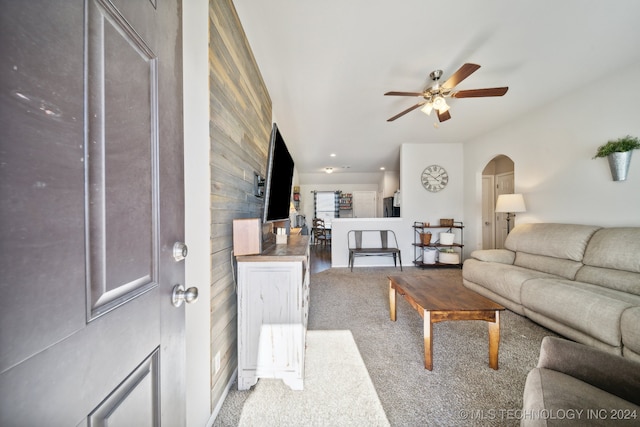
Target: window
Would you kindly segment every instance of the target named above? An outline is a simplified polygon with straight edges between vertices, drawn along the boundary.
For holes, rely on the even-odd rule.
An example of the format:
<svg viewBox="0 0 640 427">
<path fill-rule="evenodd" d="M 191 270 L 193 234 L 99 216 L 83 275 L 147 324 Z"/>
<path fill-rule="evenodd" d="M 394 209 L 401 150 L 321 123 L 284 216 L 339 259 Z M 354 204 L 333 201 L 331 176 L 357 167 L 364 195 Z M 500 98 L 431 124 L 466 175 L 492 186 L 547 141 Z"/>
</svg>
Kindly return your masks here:
<svg viewBox="0 0 640 427">
<path fill-rule="evenodd" d="M 329 191 L 316 191 L 314 194 L 314 217 L 324 219 L 326 228 L 330 228 L 332 219 L 339 217 L 339 192 Z"/>
</svg>

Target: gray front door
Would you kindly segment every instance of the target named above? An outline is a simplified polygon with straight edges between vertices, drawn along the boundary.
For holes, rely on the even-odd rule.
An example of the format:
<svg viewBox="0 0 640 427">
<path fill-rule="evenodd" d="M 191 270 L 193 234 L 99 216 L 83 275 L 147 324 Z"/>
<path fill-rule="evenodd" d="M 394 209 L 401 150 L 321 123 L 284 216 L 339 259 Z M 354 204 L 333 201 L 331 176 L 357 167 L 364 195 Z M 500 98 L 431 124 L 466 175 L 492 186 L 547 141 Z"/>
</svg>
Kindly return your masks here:
<svg viewBox="0 0 640 427">
<path fill-rule="evenodd" d="M 182 129 L 181 16 L 179 0 L 0 0 L 0 295 L 0 426 L 132 426 L 183 425 L 185 421 L 184 342 L 184 307 L 173 308 L 170 294 L 175 284 L 184 284 L 184 265 L 172 257 L 173 242 L 184 240 Z"/>
</svg>

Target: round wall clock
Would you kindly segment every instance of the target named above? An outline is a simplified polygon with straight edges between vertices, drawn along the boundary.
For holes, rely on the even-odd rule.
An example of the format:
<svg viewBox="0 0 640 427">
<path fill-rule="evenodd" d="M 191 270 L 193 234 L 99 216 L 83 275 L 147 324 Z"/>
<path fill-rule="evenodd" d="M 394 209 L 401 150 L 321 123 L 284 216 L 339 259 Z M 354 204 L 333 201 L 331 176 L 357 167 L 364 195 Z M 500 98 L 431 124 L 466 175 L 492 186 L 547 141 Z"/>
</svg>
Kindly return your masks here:
<svg viewBox="0 0 640 427">
<path fill-rule="evenodd" d="M 421 180 L 423 187 L 427 190 L 431 192 L 437 192 L 445 188 L 448 182 L 448 175 L 445 169 L 438 165 L 430 165 L 424 169 L 421 176 Z"/>
</svg>

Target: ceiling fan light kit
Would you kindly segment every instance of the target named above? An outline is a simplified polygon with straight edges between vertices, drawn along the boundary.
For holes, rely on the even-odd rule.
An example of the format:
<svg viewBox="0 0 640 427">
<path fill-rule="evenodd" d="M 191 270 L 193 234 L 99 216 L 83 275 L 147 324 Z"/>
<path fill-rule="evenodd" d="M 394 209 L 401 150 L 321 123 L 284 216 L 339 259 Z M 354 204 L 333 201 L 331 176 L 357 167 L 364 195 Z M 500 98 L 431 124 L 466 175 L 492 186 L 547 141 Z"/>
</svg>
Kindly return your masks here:
<svg viewBox="0 0 640 427">
<path fill-rule="evenodd" d="M 441 113 L 443 113 L 449 110 L 449 107 L 446 102 L 443 96 L 436 96 L 434 100 L 433 101 L 433 108 L 437 110 Z"/>
<path fill-rule="evenodd" d="M 481 67 L 476 64 L 466 63 L 456 71 L 444 84 L 440 85 L 439 81 L 443 74 L 443 70 L 434 70 L 429 75 L 434 84 L 426 89 L 422 92 L 407 92 L 391 91 L 384 94 L 388 96 L 413 96 L 425 98 L 424 100 L 410 107 L 387 120 L 390 122 L 420 107 L 422 112 L 429 115 L 434 108 L 438 113 L 438 120 L 441 122 L 451 119 L 449 111 L 450 107 L 447 103 L 445 98 L 449 97 L 454 98 L 465 98 L 502 96 L 508 91 L 508 87 L 503 87 L 479 89 L 463 90 L 453 92 L 453 89 L 461 82 Z"/>
<path fill-rule="evenodd" d="M 421 110 L 423 112 L 428 115 L 430 115 L 433 109 L 433 107 L 432 103 L 426 103 Z"/>
</svg>

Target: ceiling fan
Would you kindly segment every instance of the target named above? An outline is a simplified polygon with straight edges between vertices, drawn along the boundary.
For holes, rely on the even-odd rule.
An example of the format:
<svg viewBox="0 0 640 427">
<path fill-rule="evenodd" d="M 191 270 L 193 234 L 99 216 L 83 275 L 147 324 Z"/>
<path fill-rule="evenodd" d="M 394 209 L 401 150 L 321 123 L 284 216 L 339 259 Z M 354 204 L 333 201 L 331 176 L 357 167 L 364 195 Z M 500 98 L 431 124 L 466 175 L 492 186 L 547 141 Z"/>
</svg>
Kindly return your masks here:
<svg viewBox="0 0 640 427">
<path fill-rule="evenodd" d="M 453 91 L 456 86 L 474 72 L 480 68 L 480 65 L 469 63 L 465 63 L 446 81 L 441 86 L 439 82 L 443 72 L 442 70 L 436 70 L 430 73 L 430 78 L 434 81 L 433 85 L 427 88 L 422 92 L 405 92 L 391 91 L 383 94 L 393 96 L 415 96 L 424 98 L 424 100 L 386 120 L 390 122 L 422 106 L 422 111 L 429 115 L 432 110 L 436 110 L 440 123 L 450 119 L 449 106 L 446 102 L 445 98 L 462 98 L 502 96 L 508 91 L 508 87 L 502 87 Z"/>
</svg>

